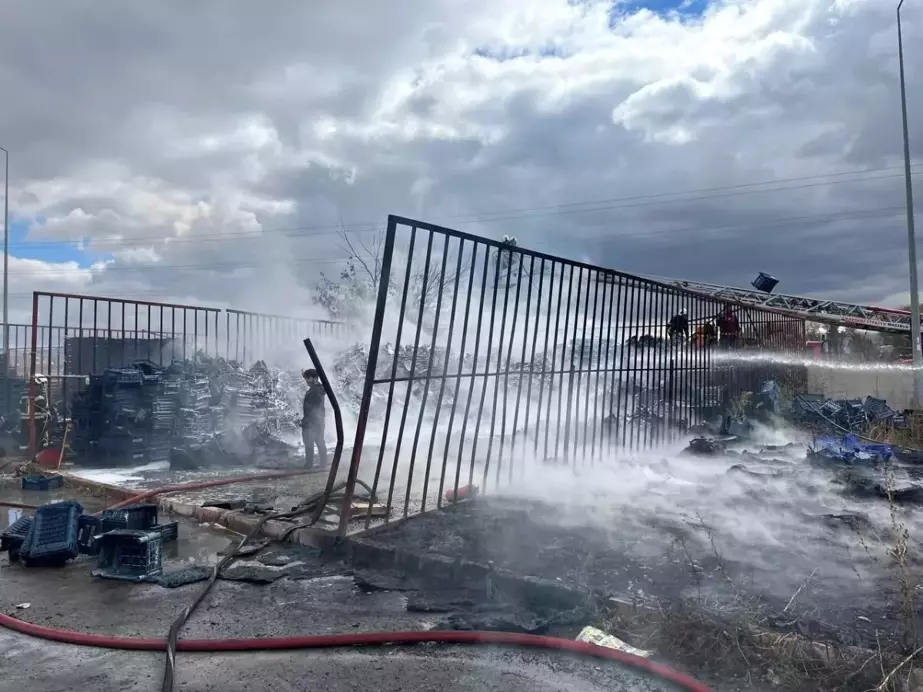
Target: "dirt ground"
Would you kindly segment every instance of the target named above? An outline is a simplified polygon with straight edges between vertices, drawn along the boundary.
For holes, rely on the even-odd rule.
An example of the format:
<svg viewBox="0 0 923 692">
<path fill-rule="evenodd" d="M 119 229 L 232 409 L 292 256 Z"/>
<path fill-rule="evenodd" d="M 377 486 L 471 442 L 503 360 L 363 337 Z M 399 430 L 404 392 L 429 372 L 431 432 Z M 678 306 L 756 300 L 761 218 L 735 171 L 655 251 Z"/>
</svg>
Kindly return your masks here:
<svg viewBox="0 0 923 692">
<path fill-rule="evenodd" d="M 684 601 L 710 602 L 719 609 L 760 608 L 774 629 L 794 632 L 811 638 L 874 649 L 885 634 L 899 629 L 897 605 L 887 590 L 894 591 L 893 575 L 882 574 L 879 598 L 856 598 L 856 592 L 827 587 L 820 569 L 789 604 L 805 577 L 798 573 L 786 575 L 791 591 L 778 590 L 778 573 L 765 576 L 746 565 L 729 562 L 718 553 L 690 542 L 668 544 L 656 543 L 632 532 L 626 535 L 617 526 L 575 525 L 550 505 L 520 500 L 481 499 L 427 514 L 379 530 L 362 540 L 410 552 L 459 558 L 529 576 L 555 580 L 572 587 L 654 607 Z M 785 560 L 784 548 L 777 547 L 780 573 L 796 565 Z"/>
<path fill-rule="evenodd" d="M 344 650 L 212 655 L 178 654 L 176 690 L 244 690 L 321 689 L 338 692 L 370 687 L 386 692 L 437 691 L 570 692 L 671 692 L 675 689 L 604 662 L 518 649 L 422 646 L 404 649 Z M 303 549 L 270 549 L 262 559 L 249 562 L 270 574 L 270 582 L 220 580 L 182 633 L 183 638 L 234 638 L 313 634 L 442 629 L 469 629 L 523 616 L 522 604 L 506 603 L 484 608 L 482 595 L 409 581 L 404 575 L 355 571 Z M 202 583 L 175 588 L 100 580 L 90 577 L 91 561 L 84 557 L 60 569 L 29 569 L 9 562 L 0 557 L 0 601 L 3 612 L 29 622 L 87 632 L 154 637 L 163 636 L 177 613 L 195 597 Z M 163 654 L 92 649 L 46 642 L 0 629 L 2 689 L 26 689 L 35 692 L 81 689 L 148 692 L 160 689 Z M 211 561 L 228 540 L 192 526 L 182 526 L 187 543 L 167 559 L 167 571 Z M 286 564 L 284 577 L 263 563 Z M 734 692 L 743 688 L 731 683 L 717 692 Z"/>
</svg>

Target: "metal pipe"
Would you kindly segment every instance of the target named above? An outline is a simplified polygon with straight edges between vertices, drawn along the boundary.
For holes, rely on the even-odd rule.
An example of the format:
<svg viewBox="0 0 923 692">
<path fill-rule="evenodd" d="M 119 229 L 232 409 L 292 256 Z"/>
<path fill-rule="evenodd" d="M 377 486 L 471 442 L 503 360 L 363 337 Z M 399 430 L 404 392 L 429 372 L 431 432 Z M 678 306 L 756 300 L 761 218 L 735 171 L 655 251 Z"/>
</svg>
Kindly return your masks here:
<svg viewBox="0 0 923 692">
<path fill-rule="evenodd" d="M 900 0 L 896 8 L 897 22 L 898 46 L 903 144 L 906 204 L 908 245 L 908 256 L 910 275 L 911 321 L 910 325 L 914 387 L 913 407 L 919 410 L 923 399 L 923 353 L 920 348 L 921 325 L 920 320 L 920 308 L 918 288 L 918 273 L 916 253 L 915 228 L 908 120 L 901 20 L 901 10 L 904 0 Z"/>
<path fill-rule="evenodd" d="M 8 270 L 9 258 L 9 151 L 1 146 L 0 150 L 5 153 L 4 198 L 4 252 L 3 275 L 3 342 L 4 368 L 8 369 L 9 337 L 9 315 L 8 310 L 9 288 L 9 274 Z"/>
</svg>

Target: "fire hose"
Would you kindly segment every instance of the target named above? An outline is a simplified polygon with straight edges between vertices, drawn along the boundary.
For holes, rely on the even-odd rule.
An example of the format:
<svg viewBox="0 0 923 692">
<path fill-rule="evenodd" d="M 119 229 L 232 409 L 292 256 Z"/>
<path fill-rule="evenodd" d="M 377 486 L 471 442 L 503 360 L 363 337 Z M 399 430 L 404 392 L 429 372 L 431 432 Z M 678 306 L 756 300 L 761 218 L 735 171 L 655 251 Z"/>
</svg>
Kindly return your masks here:
<svg viewBox="0 0 923 692">
<path fill-rule="evenodd" d="M 645 658 L 593 644 L 552 637 L 516 633 L 464 631 L 405 631 L 397 632 L 353 633 L 327 635 L 302 635 L 268 638 L 199 640 L 179 640 L 176 650 L 201 653 L 315 649 L 328 648 L 414 645 L 427 643 L 485 645 L 525 648 L 575 654 L 620 664 L 631 670 L 669 683 L 687 692 L 711 692 L 710 688 L 686 675 Z M 25 622 L 0 613 L 0 626 L 25 635 L 67 644 L 109 649 L 141 651 L 163 651 L 167 646 L 166 640 L 85 633 L 43 626 Z"/>
<path fill-rule="evenodd" d="M 313 635 L 250 639 L 178 640 L 179 632 L 216 583 L 222 570 L 241 555 L 247 542 L 258 535 L 266 521 L 311 515 L 307 522 L 289 527 L 279 539 L 284 541 L 295 531 L 315 525 L 329 501 L 342 498 L 345 503 L 349 498 L 337 495 L 347 483 L 333 484 L 343 445 L 343 430 L 340 409 L 310 339 L 305 339 L 304 343 L 319 375 L 332 405 L 336 422 L 337 440 L 327 487 L 291 511 L 265 515 L 247 535 L 215 565 L 203 589 L 172 623 L 166 639 L 148 639 L 86 633 L 37 625 L 0 613 L 0 626 L 22 634 L 67 644 L 125 650 L 166 651 L 166 661 L 161 692 L 172 692 L 175 678 L 175 655 L 177 651 L 210 652 L 281 650 L 345 647 L 405 645 L 428 643 L 490 645 L 560 651 L 619 663 L 634 671 L 671 683 L 688 692 L 710 692 L 709 688 L 686 675 L 645 658 L 592 644 L 551 637 L 503 632 L 415 631 L 359 634 Z M 110 507 L 115 509 L 160 495 L 238 483 L 291 477 L 311 473 L 308 469 L 295 470 L 173 485 L 146 491 Z M 0 505 L 29 508 L 33 506 L 0 501 Z M 373 499 L 375 494 L 367 485 L 357 480 Z"/>
</svg>

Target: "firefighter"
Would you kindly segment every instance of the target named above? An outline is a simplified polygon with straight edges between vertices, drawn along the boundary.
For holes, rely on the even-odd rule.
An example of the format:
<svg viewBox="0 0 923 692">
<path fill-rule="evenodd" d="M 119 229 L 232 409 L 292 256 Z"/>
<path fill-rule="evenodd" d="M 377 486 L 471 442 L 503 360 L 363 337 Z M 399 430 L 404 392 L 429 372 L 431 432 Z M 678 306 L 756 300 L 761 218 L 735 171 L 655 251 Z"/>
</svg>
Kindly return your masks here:
<svg viewBox="0 0 923 692">
<path fill-rule="evenodd" d="M 667 334 L 670 339 L 679 339 L 683 341 L 688 340 L 689 334 L 689 323 L 687 310 L 684 307 L 680 312 L 673 316 L 670 321 L 667 328 Z"/>
<path fill-rule="evenodd" d="M 302 435 L 305 448 L 306 469 L 314 468 L 314 449 L 316 445 L 320 459 L 320 468 L 327 467 L 327 450 L 324 438 L 325 416 L 325 399 L 326 395 L 324 387 L 320 381 L 316 370 L 309 369 L 302 372 L 307 388 L 303 401 Z"/>
<path fill-rule="evenodd" d="M 720 332 L 720 344 L 725 348 L 735 348 L 739 339 L 740 327 L 738 318 L 734 311 L 732 306 L 728 303 L 717 320 L 717 325 Z"/>
</svg>

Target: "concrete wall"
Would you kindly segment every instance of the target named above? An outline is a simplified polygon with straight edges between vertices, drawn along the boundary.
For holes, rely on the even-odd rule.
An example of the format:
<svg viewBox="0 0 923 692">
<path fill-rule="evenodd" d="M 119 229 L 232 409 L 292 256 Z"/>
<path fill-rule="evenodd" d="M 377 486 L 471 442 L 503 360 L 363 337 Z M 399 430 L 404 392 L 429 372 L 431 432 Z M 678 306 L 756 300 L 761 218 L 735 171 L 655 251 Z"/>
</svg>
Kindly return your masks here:
<svg viewBox="0 0 923 692">
<path fill-rule="evenodd" d="M 913 381 L 911 372 L 905 369 L 899 370 L 876 369 L 860 370 L 835 369 L 808 366 L 808 392 L 820 394 L 836 399 L 862 398 L 869 395 L 887 400 L 888 405 L 897 410 L 911 408 Z"/>
</svg>

